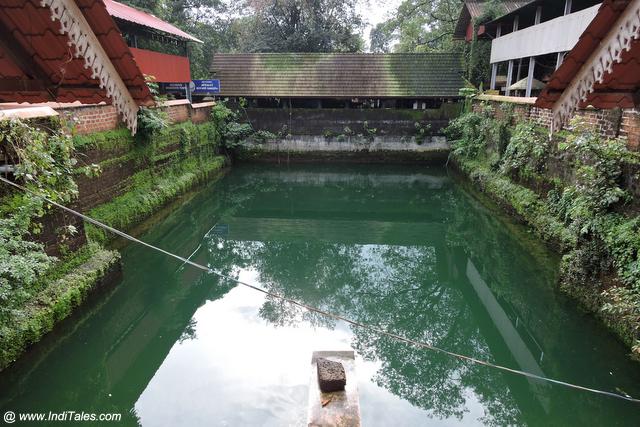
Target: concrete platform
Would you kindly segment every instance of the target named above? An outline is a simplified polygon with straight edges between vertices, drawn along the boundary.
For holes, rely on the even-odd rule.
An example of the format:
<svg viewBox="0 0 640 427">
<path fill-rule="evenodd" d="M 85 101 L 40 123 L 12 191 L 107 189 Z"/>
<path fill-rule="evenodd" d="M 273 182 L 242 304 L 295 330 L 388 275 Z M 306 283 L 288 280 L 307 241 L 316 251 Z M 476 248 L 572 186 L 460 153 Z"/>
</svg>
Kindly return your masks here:
<svg viewBox="0 0 640 427">
<path fill-rule="evenodd" d="M 309 427 L 326 427 L 330 426 L 343 427 L 357 427 L 361 426 L 358 389 L 357 385 L 358 381 L 355 369 L 355 357 L 353 351 L 320 351 L 312 353 L 310 372 L 308 415 L 307 423 Z M 342 363 L 344 367 L 347 381 L 345 390 L 341 391 L 326 393 L 321 392 L 318 382 L 316 361 L 319 357 Z"/>
</svg>

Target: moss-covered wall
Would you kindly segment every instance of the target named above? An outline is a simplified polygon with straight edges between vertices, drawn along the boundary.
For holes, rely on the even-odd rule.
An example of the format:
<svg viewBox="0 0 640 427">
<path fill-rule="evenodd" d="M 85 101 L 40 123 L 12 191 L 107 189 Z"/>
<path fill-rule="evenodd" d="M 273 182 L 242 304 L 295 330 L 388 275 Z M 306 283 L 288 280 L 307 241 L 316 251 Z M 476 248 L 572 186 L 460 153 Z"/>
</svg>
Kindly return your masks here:
<svg viewBox="0 0 640 427">
<path fill-rule="evenodd" d="M 416 122 L 422 127 L 429 126 L 432 133 L 437 135 L 441 134 L 441 130 L 446 127 L 449 121 L 460 113 L 461 103 L 443 103 L 440 108 L 423 110 L 397 109 L 288 109 L 250 108 L 246 110 L 246 116 L 255 129 L 267 130 L 276 133 L 289 133 L 293 135 L 324 135 L 329 132 L 336 136 L 345 133 L 345 127 L 349 128 L 355 133 L 366 133 L 365 124 L 368 129 L 377 129 L 379 135 L 411 136 L 416 133 Z"/>
<path fill-rule="evenodd" d="M 227 160 L 218 154 L 219 137 L 211 123 L 195 124 L 187 122 L 170 126 L 146 142 L 136 141 L 125 128 L 73 137 L 79 167 L 89 164 L 98 164 L 102 172 L 94 177 L 76 174 L 79 190 L 79 196 L 73 206 L 80 211 L 117 228 L 126 231 L 155 212 L 159 208 L 198 183 L 211 178 L 225 166 Z M 60 259 L 53 268 L 44 275 L 20 308 L 22 315 L 12 319 L 8 324 L 0 324 L 0 371 L 8 366 L 25 350 L 53 328 L 55 324 L 71 314 L 74 308 L 81 304 L 93 289 L 104 283 L 112 282 L 119 276 L 119 252 L 103 247 L 113 237 L 94 227 L 85 226 L 74 217 L 54 213 L 44 218 L 44 232 L 40 237 Z M 58 223 L 73 221 L 80 231 L 62 246 L 52 231 Z"/>
<path fill-rule="evenodd" d="M 631 348 L 636 356 L 640 356 L 640 229 L 640 195 L 637 182 L 640 170 L 640 156 L 626 147 L 626 141 L 607 139 L 589 122 L 575 122 L 572 129 L 556 134 L 550 140 L 548 130 L 531 121 L 524 120 L 507 106 L 485 105 L 455 121 L 450 130 L 453 135 L 451 164 L 472 182 L 476 188 L 486 193 L 508 211 L 529 225 L 535 233 L 546 241 L 562 255 L 559 274 L 559 287 L 580 302 L 583 307 L 597 315 Z"/>
</svg>

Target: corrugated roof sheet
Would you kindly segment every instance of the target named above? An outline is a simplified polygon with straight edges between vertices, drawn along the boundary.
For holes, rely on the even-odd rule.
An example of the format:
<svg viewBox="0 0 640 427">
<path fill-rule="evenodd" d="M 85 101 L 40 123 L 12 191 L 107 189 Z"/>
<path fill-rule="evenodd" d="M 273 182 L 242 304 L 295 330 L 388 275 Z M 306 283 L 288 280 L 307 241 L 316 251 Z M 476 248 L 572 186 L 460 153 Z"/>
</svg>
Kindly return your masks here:
<svg viewBox="0 0 640 427">
<path fill-rule="evenodd" d="M 60 21 L 52 21 L 49 8 L 42 6 L 39 0 L 4 0 L 0 6 L 0 31 L 2 38 L 0 45 L 0 82 L 5 86 L 0 86 L 0 101 L 37 103 L 50 101 L 65 102 L 81 101 L 86 104 L 112 101 L 106 96 L 105 90 L 100 88 L 98 80 L 92 78 L 92 70 L 84 68 L 84 59 L 74 57 L 75 48 L 69 46 L 69 36 L 60 33 Z M 148 104 L 154 102 L 145 81 L 115 23 L 108 14 L 102 0 L 76 0 L 76 3 L 133 97 L 138 104 Z M 20 84 L 21 90 L 7 88 Z"/>
<path fill-rule="evenodd" d="M 362 97 L 381 98 L 458 97 L 460 88 L 464 85 L 461 55 L 454 53 L 381 54 L 276 53 L 257 54 L 214 54 L 211 70 L 221 82 L 221 96 L 265 97 L 348 98 Z"/>
<path fill-rule="evenodd" d="M 202 41 L 153 15 L 113 0 L 104 0 L 104 2 L 110 15 L 117 18 L 140 25 L 176 36 L 182 39 L 202 43 Z"/>
<path fill-rule="evenodd" d="M 575 47 L 569 52 L 560 68 L 554 72 L 546 87 L 537 99 L 536 106 L 544 108 L 552 108 L 563 92 L 573 81 L 580 70 L 610 31 L 616 31 L 615 23 L 631 2 L 628 0 L 605 0 L 599 10 L 596 16 L 581 36 Z M 597 108 L 631 108 L 635 106 L 633 94 L 640 90 L 640 40 L 633 40 L 629 51 L 622 51 L 621 62 L 612 64 L 612 72 L 606 74 L 602 83 L 594 85 L 592 93 L 588 94 L 586 102 L 581 103 L 581 107 L 591 105 Z"/>
</svg>

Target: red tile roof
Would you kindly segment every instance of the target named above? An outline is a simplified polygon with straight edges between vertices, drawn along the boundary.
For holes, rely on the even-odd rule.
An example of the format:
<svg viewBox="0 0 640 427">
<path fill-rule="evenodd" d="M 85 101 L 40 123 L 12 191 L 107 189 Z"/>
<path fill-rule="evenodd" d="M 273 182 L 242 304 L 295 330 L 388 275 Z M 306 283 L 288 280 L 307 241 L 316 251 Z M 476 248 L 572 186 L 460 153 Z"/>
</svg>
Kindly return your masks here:
<svg viewBox="0 0 640 427">
<path fill-rule="evenodd" d="M 202 41 L 172 25 L 149 13 L 137 9 L 113 0 L 104 0 L 104 2 L 110 15 L 117 18 L 140 25 L 176 36 L 182 39 L 202 43 Z"/>
<path fill-rule="evenodd" d="M 536 106 L 546 108 L 553 108 L 555 103 L 574 80 L 580 70 L 610 31 L 616 31 L 615 23 L 631 2 L 630 0 L 605 0 L 599 10 L 597 15 L 581 36 L 577 44 L 566 57 L 561 67 L 555 71 L 546 87 L 537 99 Z M 587 100 L 579 105 L 584 108 L 589 105 L 604 109 L 617 107 L 626 108 L 631 108 L 635 106 L 634 95 L 640 88 L 640 41 L 636 39 L 631 42 L 631 49 L 622 53 L 620 63 L 612 64 L 612 72 L 605 75 L 602 83 L 596 83 L 593 87 L 593 92 L 587 95 Z"/>
<path fill-rule="evenodd" d="M 40 0 L 4 0 L 0 5 L 0 101 L 37 103 L 50 101 L 65 102 L 81 101 L 83 103 L 111 102 L 104 89 L 100 88 L 98 80 L 92 77 L 92 71 L 85 67 L 85 59 L 74 56 L 76 48 L 69 45 L 68 35 L 60 32 L 60 21 L 52 21 L 50 9 L 41 5 Z M 134 99 L 138 105 L 151 104 L 153 100 L 144 79 L 115 23 L 108 13 L 102 0 L 76 0 L 76 3 Z"/>
<path fill-rule="evenodd" d="M 463 5 L 454 32 L 454 39 L 465 39 L 467 28 L 472 21 L 480 17 L 484 14 L 487 0 L 466 0 Z M 501 2 L 500 5 L 502 16 L 506 15 L 527 5 L 534 0 L 510 0 Z"/>
</svg>

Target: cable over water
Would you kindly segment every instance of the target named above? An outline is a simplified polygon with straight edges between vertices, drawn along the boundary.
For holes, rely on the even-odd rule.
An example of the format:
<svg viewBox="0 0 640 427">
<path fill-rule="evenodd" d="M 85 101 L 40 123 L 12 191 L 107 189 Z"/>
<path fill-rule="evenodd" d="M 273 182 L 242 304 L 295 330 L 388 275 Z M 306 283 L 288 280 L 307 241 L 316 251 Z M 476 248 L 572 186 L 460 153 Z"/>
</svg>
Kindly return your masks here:
<svg viewBox="0 0 640 427">
<path fill-rule="evenodd" d="M 166 255 L 207 273 L 238 284 L 270 297 L 278 299 L 312 312 L 317 313 L 323 316 L 344 322 L 355 327 L 371 331 L 383 336 L 423 349 L 446 355 L 453 358 L 535 380 L 546 382 L 573 389 L 636 403 L 640 403 L 640 399 L 617 393 L 587 387 L 563 381 L 500 365 L 487 361 L 449 351 L 435 346 L 429 343 L 419 341 L 394 333 L 385 330 L 376 326 L 365 324 L 348 318 L 338 314 L 332 313 L 259 287 L 221 273 L 213 269 L 143 241 L 54 201 L 25 187 L 0 176 L 1 181 L 17 189 L 35 196 L 58 208 L 125 239 Z"/>
</svg>

